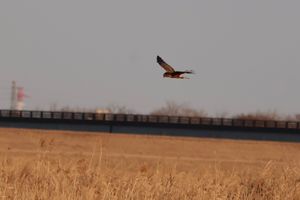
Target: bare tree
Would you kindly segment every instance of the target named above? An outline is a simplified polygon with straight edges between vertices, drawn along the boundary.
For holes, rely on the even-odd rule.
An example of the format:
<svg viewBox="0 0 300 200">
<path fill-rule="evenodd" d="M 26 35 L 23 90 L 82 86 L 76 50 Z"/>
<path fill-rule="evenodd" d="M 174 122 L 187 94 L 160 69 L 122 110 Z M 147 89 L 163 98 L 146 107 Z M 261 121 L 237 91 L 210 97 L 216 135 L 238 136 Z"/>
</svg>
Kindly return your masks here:
<svg viewBox="0 0 300 200">
<path fill-rule="evenodd" d="M 300 121 L 300 114 L 295 114 L 295 119 L 296 121 Z"/>
<path fill-rule="evenodd" d="M 196 110 L 184 104 L 178 104 L 172 101 L 168 101 L 165 106 L 159 107 L 161 108 L 156 109 L 149 114 L 154 115 L 160 115 L 179 116 L 183 116 L 200 117 L 206 117 L 207 115 L 207 113 L 205 111 L 201 110 Z"/>
<path fill-rule="evenodd" d="M 118 114 L 135 114 L 136 112 L 132 109 L 130 109 L 123 105 L 111 104 L 109 105 L 104 109 L 108 110 L 109 113 Z"/>
<path fill-rule="evenodd" d="M 229 117 L 229 113 L 225 111 L 221 111 L 223 112 L 219 112 L 215 114 L 215 117 L 218 118 L 228 118 Z"/>
<path fill-rule="evenodd" d="M 55 107 L 55 109 L 52 107 L 50 107 L 50 111 L 54 111 L 69 112 L 80 112 L 84 113 L 95 112 L 95 109 L 86 108 L 80 107 L 76 106 L 78 107 L 64 106 L 60 107 L 62 108 Z"/>
<path fill-rule="evenodd" d="M 49 107 L 49 110 L 53 112 L 53 111 L 57 111 L 58 110 L 58 106 L 57 103 L 51 103 Z"/>
<path fill-rule="evenodd" d="M 254 113 L 243 114 L 239 114 L 235 116 L 234 117 L 234 118 L 248 120 L 246 119 L 251 120 L 279 120 L 282 118 L 276 113 L 278 112 L 274 111 L 265 112 L 258 111 Z"/>
</svg>

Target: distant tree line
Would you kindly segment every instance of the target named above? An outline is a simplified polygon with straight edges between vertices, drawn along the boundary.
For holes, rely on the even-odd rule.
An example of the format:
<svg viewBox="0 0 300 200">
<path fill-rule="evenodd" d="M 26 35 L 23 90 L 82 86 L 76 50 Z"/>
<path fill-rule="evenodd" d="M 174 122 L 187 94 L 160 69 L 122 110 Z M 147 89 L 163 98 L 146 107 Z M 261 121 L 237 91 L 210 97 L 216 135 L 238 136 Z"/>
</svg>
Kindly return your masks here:
<svg viewBox="0 0 300 200">
<path fill-rule="evenodd" d="M 209 117 L 207 113 L 202 109 L 197 109 L 193 108 L 186 104 L 179 104 L 172 101 L 167 101 L 166 104 L 153 110 L 153 111 L 148 114 L 153 115 L 161 115 L 176 116 L 199 117 Z M 226 112 L 218 114 L 216 117 L 223 118 L 230 118 L 248 120 L 272 120 L 276 121 L 280 120 L 293 121 L 300 121 L 300 114 L 291 115 L 285 116 L 279 114 L 275 111 L 265 111 L 267 112 L 259 111 L 255 112 L 237 114 L 230 117 Z M 138 114 L 136 111 L 125 106 L 121 105 L 113 104 L 112 104 L 100 109 L 102 113 L 125 114 Z M 50 111 L 76 112 L 95 112 L 99 109 L 89 109 L 77 107 L 73 108 L 68 106 L 66 106 L 59 108 L 55 105 L 50 106 Z"/>
</svg>

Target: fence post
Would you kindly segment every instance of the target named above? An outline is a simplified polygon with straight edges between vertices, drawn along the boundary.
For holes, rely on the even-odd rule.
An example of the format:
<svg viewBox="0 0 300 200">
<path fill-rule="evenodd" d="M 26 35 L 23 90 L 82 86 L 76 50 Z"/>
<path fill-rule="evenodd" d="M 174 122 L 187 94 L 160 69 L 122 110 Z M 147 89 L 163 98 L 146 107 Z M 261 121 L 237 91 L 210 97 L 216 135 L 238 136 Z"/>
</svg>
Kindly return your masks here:
<svg viewBox="0 0 300 200">
<path fill-rule="evenodd" d="M 110 122 L 109 129 L 109 133 L 112 133 L 113 131 L 113 127 L 112 122 Z"/>
</svg>

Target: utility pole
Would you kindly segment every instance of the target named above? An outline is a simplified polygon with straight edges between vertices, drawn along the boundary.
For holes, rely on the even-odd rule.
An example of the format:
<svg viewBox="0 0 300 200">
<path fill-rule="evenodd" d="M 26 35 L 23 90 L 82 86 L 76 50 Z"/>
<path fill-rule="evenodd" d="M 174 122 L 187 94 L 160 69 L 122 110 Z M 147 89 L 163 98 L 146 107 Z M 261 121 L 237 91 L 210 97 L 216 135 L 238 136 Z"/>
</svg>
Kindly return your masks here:
<svg viewBox="0 0 300 200">
<path fill-rule="evenodd" d="M 11 104 L 10 109 L 12 110 L 16 110 L 17 98 L 16 99 L 17 95 L 17 89 L 16 82 L 14 81 L 12 82 L 11 95 Z"/>
</svg>

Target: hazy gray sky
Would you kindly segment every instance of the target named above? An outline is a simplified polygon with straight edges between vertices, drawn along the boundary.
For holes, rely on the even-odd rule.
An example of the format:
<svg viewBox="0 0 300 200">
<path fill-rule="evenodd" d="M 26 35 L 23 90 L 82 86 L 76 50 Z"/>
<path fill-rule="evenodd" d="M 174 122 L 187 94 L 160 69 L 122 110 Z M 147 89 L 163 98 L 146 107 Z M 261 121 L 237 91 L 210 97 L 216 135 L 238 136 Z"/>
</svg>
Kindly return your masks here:
<svg viewBox="0 0 300 200">
<path fill-rule="evenodd" d="M 204 109 L 211 115 L 225 111 L 231 114 L 245 112 L 275 110 L 283 114 L 299 112 L 300 56 L 300 1 L 294 0 L 226 0 L 153 0 L 149 1 L 139 0 L 25 0 L 0 0 L 0 108 L 9 108 L 9 89 L 12 80 L 16 80 L 19 85 L 23 86 L 30 97 L 26 101 L 26 109 L 47 108 L 55 102 L 58 106 L 70 106 L 87 108 L 104 107 L 111 103 L 123 105 L 140 112 L 147 112 L 161 106 L 168 100 L 188 104 L 195 108 Z M 180 69 L 192 69 L 197 73 L 189 80 L 175 80 L 162 78 L 163 71 L 156 63 L 155 58 L 157 54 L 162 56 L 166 61 Z"/>
</svg>

